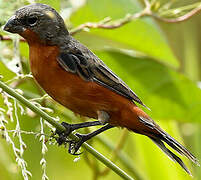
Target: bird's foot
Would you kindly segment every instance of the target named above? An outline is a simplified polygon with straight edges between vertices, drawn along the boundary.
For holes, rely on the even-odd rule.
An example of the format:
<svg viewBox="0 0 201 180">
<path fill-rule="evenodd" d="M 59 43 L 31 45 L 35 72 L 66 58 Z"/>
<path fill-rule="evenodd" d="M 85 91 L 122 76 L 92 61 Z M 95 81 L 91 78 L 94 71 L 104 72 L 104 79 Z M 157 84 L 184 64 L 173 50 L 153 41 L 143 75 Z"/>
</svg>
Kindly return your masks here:
<svg viewBox="0 0 201 180">
<path fill-rule="evenodd" d="M 90 138 L 91 136 L 87 134 L 82 134 L 76 133 L 75 135 L 80 139 L 76 140 L 69 140 L 68 137 L 74 130 L 79 128 L 78 124 L 69 124 L 65 122 L 60 123 L 65 127 L 66 130 L 63 132 L 55 132 L 60 136 L 57 139 L 57 143 L 60 145 L 64 144 L 66 147 L 67 143 L 69 145 L 68 152 L 73 155 L 79 155 L 83 153 L 77 153 L 82 144 Z"/>
<path fill-rule="evenodd" d="M 65 122 L 63 122 L 60 124 L 64 126 L 66 130 L 62 132 L 56 131 L 56 134 L 60 135 L 59 136 L 57 140 L 57 141 L 59 145 L 66 144 L 66 141 L 68 141 L 67 138 L 71 133 L 72 132 L 77 129 L 88 127 L 93 126 L 101 125 L 103 124 L 99 121 L 93 121 L 89 122 L 85 122 L 76 124 L 69 124 Z"/>
<path fill-rule="evenodd" d="M 77 153 L 79 149 L 82 145 L 83 143 L 87 141 L 87 140 L 91 137 L 86 134 L 75 133 L 77 134 L 75 134 L 79 139 L 78 141 L 74 141 L 74 140 L 70 142 L 69 143 L 69 147 L 68 152 L 73 155 L 79 155 L 83 153 L 81 152 L 82 153 Z"/>
<path fill-rule="evenodd" d="M 56 132 L 59 136 L 57 139 L 57 143 L 60 145 L 64 144 L 69 143 L 69 139 L 68 141 L 67 138 L 70 134 L 71 132 L 75 130 L 75 129 L 72 124 L 69 124 L 65 122 L 62 122 L 61 125 L 63 125 L 65 127 L 66 131 L 60 132 L 56 131 Z"/>
<path fill-rule="evenodd" d="M 78 124 L 69 124 L 65 122 L 62 122 L 62 124 L 66 129 L 67 130 L 62 132 L 56 131 L 56 132 L 59 136 L 57 139 L 57 143 L 60 145 L 64 144 L 66 146 L 68 143 L 69 145 L 69 147 L 68 152 L 73 155 L 79 155 L 82 153 L 77 153 L 82 144 L 93 137 L 103 132 L 108 129 L 115 127 L 109 124 L 106 125 L 97 130 L 87 134 L 82 134 L 76 133 L 75 135 L 80 139 L 74 140 L 69 140 L 68 137 L 72 131 L 73 131 L 80 128 L 88 127 L 92 126 L 101 125 L 101 122 L 99 121 L 95 121 L 93 122 L 86 122 Z"/>
</svg>

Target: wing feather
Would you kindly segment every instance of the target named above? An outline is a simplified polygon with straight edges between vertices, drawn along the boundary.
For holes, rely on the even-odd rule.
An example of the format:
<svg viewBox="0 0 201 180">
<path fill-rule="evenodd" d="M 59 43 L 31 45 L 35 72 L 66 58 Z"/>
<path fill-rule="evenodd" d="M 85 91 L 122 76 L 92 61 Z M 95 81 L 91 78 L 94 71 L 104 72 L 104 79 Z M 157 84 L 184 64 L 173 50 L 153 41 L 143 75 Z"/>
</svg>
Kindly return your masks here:
<svg viewBox="0 0 201 180">
<path fill-rule="evenodd" d="M 115 74 L 94 54 L 90 51 L 88 49 L 88 53 L 84 53 L 80 51 L 76 52 L 61 52 L 57 59 L 60 65 L 67 71 L 78 74 L 81 78 L 87 81 L 93 81 L 117 93 L 121 95 L 146 107 L 136 94 Z"/>
</svg>

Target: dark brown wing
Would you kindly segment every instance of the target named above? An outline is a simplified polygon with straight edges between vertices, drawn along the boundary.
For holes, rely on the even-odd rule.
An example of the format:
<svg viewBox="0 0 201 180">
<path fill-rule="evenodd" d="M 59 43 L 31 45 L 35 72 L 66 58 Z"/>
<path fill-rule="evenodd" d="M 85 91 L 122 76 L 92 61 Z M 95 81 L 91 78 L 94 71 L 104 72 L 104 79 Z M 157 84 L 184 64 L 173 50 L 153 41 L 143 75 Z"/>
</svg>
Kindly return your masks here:
<svg viewBox="0 0 201 180">
<path fill-rule="evenodd" d="M 77 44 L 79 42 L 75 41 L 74 42 L 75 44 L 66 50 L 61 52 L 57 59 L 59 63 L 66 71 L 78 74 L 81 78 L 87 81 L 93 81 L 119 94 L 133 101 L 133 100 L 146 107 L 136 94 L 115 74 L 94 54 L 84 46 L 81 44 Z"/>
</svg>

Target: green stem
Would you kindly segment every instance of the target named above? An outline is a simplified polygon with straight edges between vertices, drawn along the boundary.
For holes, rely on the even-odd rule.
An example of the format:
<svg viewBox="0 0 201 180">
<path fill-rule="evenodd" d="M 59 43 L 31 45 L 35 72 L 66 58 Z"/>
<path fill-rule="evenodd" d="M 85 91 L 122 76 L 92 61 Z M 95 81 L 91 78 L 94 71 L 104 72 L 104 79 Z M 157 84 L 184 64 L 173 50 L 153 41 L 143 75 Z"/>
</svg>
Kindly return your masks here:
<svg viewBox="0 0 201 180">
<path fill-rule="evenodd" d="M 0 88 L 7 93 L 15 98 L 26 106 L 34 112 L 36 113 L 51 124 L 52 125 L 58 130 L 61 131 L 65 131 L 65 129 L 62 125 L 57 122 L 56 122 L 54 118 L 50 116 L 46 113 L 33 104 L 28 100 L 11 88 L 1 81 L 0 82 Z M 86 143 L 85 143 L 81 146 L 89 152 L 104 164 L 112 170 L 117 174 L 124 179 L 128 180 L 132 180 L 134 179 L 127 174 L 121 169 L 113 163 L 108 159 L 101 154 L 92 147 Z M 77 139 L 77 137 L 71 133 L 70 138 L 75 139 Z"/>
<path fill-rule="evenodd" d="M 143 175 L 142 174 L 138 172 L 137 167 L 134 166 L 133 161 L 129 158 L 131 157 L 126 156 L 128 155 L 126 154 L 121 151 L 119 152 L 118 153 L 118 158 L 121 163 L 128 169 L 126 170 L 129 170 L 132 175 L 136 180 L 140 180 L 144 179 Z M 115 146 L 106 138 L 102 137 L 98 136 L 100 137 L 96 137 L 97 140 L 105 146 L 111 150 L 114 150 L 115 148 Z"/>
<path fill-rule="evenodd" d="M 97 151 L 92 147 L 90 146 L 86 143 L 82 144 L 84 145 L 83 147 L 90 153 L 93 155 L 104 164 L 116 173 L 121 177 L 124 179 L 129 180 L 133 180 L 133 178 L 127 174 L 117 166 L 109 160 L 102 155 L 102 154 Z"/>
</svg>

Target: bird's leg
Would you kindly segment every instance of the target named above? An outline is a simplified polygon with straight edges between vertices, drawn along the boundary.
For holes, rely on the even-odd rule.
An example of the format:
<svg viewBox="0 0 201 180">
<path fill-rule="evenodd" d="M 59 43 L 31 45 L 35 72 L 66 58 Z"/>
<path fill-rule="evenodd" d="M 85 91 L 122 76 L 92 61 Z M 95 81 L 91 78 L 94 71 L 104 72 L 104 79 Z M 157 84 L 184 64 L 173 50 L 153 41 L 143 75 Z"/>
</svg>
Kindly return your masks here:
<svg viewBox="0 0 201 180">
<path fill-rule="evenodd" d="M 99 121 L 93 121 L 89 122 L 85 122 L 76 124 L 69 124 L 65 122 L 60 123 L 66 128 L 65 135 L 67 136 L 73 131 L 77 129 L 88 127 L 100 125 L 101 125 L 103 124 Z"/>
<path fill-rule="evenodd" d="M 65 122 L 63 122 L 60 124 L 64 126 L 66 130 L 63 132 L 56 131 L 56 133 L 60 136 L 57 139 L 58 144 L 60 145 L 66 142 L 66 137 L 68 137 L 70 133 L 77 129 L 83 128 L 86 127 L 101 125 L 103 124 L 99 121 L 93 121 L 89 122 L 85 122 L 76 124 L 69 124 Z"/>
<path fill-rule="evenodd" d="M 75 135 L 80 138 L 79 139 L 77 142 L 71 142 L 69 145 L 69 147 L 68 152 L 73 155 L 79 155 L 80 153 L 77 154 L 76 152 L 77 152 L 83 143 L 95 136 L 109 129 L 115 127 L 109 124 L 106 125 L 95 131 L 87 134 L 83 134 L 77 133 Z"/>
<path fill-rule="evenodd" d="M 65 141 L 66 143 L 66 137 L 69 136 L 70 133 L 77 129 L 93 126 L 102 125 L 106 124 L 109 120 L 109 114 L 107 112 L 103 111 L 97 111 L 98 119 L 98 121 L 87 122 L 75 124 L 69 124 L 65 122 L 60 123 L 65 127 L 66 131 L 62 132 L 56 131 L 56 132 L 59 136 L 59 138 L 57 140 L 58 144 L 60 145 L 64 143 Z"/>
<path fill-rule="evenodd" d="M 60 123 L 66 128 L 65 135 L 67 136 L 73 131 L 77 129 L 88 127 L 100 125 L 104 125 L 104 124 L 108 123 L 109 119 L 109 114 L 107 112 L 103 111 L 97 111 L 98 119 L 98 121 L 85 122 L 76 124 L 69 124 L 65 122 Z"/>
</svg>

